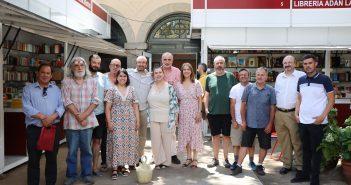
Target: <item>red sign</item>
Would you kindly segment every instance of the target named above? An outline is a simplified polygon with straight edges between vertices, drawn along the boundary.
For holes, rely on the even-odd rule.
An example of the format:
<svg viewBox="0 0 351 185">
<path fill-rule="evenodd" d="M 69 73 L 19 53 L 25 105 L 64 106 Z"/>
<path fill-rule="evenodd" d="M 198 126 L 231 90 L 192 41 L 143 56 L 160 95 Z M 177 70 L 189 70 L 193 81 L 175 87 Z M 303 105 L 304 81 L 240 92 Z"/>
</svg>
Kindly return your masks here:
<svg viewBox="0 0 351 185">
<path fill-rule="evenodd" d="M 318 8 L 351 8 L 351 0 L 293 0 L 293 8 L 296 9 L 301 9 Z"/>
<path fill-rule="evenodd" d="M 207 9 L 290 9 L 290 0 L 207 0 Z M 193 9 L 204 9 L 205 7 L 205 0 L 193 0 Z"/>
<path fill-rule="evenodd" d="M 91 3 L 92 0 L 77 0 L 75 1 L 79 3 L 88 9 L 91 10 L 92 5 L 92 1 Z"/>
</svg>

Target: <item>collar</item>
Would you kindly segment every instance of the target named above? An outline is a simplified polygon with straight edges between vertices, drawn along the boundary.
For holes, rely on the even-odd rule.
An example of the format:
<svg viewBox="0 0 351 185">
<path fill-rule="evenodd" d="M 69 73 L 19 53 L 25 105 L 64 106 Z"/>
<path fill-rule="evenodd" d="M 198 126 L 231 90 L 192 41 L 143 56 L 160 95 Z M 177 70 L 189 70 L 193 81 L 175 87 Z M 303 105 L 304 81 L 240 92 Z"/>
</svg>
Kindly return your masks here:
<svg viewBox="0 0 351 185">
<path fill-rule="evenodd" d="M 295 68 L 293 72 L 291 75 L 295 77 L 296 77 L 297 73 L 297 70 Z M 283 75 L 283 77 L 288 77 L 285 72 L 284 70 Z"/>
<path fill-rule="evenodd" d="M 320 73 L 318 71 L 314 76 L 310 77 L 306 74 L 307 79 L 313 79 L 318 77 Z"/>
<path fill-rule="evenodd" d="M 262 89 L 259 89 L 256 83 L 257 82 L 253 83 L 254 87 L 258 89 L 259 90 L 265 90 L 267 86 L 267 85 L 266 83 Z"/>
<path fill-rule="evenodd" d="M 131 70 L 135 73 L 139 73 L 139 72 L 136 67 L 135 69 Z M 148 74 L 148 70 L 144 69 L 146 70 L 144 70 L 145 74 Z"/>
<path fill-rule="evenodd" d="M 37 88 L 39 87 L 40 89 L 40 86 L 38 82 L 33 83 L 34 87 Z M 54 82 L 49 82 L 48 87 L 52 87 L 52 86 Z"/>
<path fill-rule="evenodd" d="M 200 78 L 206 77 L 207 75 L 207 73 L 203 73 L 205 74 L 200 75 Z"/>
</svg>

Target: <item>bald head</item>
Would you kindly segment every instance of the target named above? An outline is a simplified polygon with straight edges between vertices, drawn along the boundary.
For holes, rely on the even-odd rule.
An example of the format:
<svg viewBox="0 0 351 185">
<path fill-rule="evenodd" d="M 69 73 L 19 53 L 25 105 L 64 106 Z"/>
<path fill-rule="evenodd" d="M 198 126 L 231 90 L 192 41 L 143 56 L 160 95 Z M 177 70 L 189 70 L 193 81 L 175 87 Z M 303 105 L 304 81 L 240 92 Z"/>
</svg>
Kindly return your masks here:
<svg viewBox="0 0 351 185">
<path fill-rule="evenodd" d="M 115 58 L 116 59 L 112 59 L 109 66 L 110 72 L 115 73 L 113 74 L 117 74 L 117 73 L 121 68 L 121 61 L 119 59 Z"/>
<path fill-rule="evenodd" d="M 282 64 L 283 62 L 283 66 L 285 73 L 292 73 L 294 71 L 295 67 L 295 57 L 291 55 L 286 55 L 288 56 L 284 57 Z"/>
<path fill-rule="evenodd" d="M 137 71 L 142 72 L 144 72 L 147 67 L 147 58 L 144 56 L 138 56 L 136 60 L 136 65 Z"/>
</svg>

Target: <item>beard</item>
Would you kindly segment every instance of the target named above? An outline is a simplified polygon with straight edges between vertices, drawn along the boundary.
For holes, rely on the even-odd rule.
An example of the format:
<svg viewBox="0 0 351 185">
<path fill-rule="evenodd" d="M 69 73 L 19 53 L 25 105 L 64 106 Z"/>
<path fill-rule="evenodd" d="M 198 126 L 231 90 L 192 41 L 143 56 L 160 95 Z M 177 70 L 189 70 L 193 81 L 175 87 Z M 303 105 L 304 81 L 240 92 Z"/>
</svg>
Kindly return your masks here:
<svg viewBox="0 0 351 185">
<path fill-rule="evenodd" d="M 93 73 L 96 73 L 98 70 L 98 68 L 93 68 L 90 64 L 89 66 L 89 71 Z"/>
<path fill-rule="evenodd" d="M 74 76 L 80 78 L 84 77 L 85 75 L 85 71 L 81 72 L 74 72 Z"/>
</svg>

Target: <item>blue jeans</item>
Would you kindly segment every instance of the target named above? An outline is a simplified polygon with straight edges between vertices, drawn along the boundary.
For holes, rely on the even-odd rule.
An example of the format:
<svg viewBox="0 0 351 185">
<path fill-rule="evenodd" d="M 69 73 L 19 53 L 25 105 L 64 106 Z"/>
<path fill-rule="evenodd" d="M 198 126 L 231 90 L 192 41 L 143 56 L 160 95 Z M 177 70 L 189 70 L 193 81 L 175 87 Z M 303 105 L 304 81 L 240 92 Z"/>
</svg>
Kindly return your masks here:
<svg viewBox="0 0 351 185">
<path fill-rule="evenodd" d="M 92 174 L 92 156 L 91 143 L 93 128 L 88 128 L 90 129 L 78 130 L 72 130 L 68 129 L 64 131 L 66 131 L 66 137 L 68 145 L 68 153 L 66 161 L 67 165 L 66 177 L 69 178 L 77 178 L 77 154 L 78 148 L 80 149 L 81 169 L 81 177 L 91 176 Z"/>
</svg>

